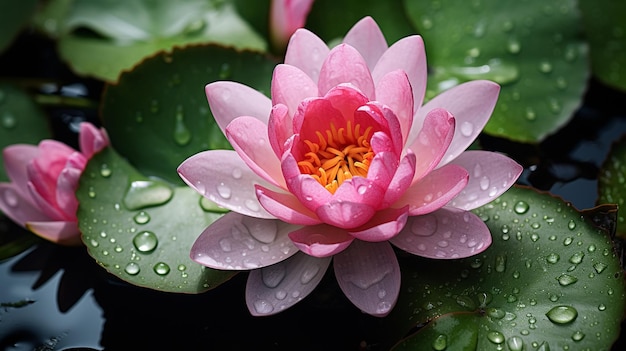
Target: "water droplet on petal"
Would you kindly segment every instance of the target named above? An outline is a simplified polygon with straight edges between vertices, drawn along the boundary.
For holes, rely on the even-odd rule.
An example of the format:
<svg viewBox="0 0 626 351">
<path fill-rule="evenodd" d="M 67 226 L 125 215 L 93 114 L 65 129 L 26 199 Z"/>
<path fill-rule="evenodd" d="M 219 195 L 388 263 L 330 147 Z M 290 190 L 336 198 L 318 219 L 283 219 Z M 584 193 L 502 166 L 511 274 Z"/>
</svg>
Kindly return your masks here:
<svg viewBox="0 0 626 351">
<path fill-rule="evenodd" d="M 318 274 L 320 270 L 319 266 L 309 266 L 302 274 L 300 280 L 303 285 L 308 283 Z"/>
<path fill-rule="evenodd" d="M 474 127 L 472 123 L 467 121 L 465 121 L 461 123 L 460 130 L 462 135 L 466 137 L 470 137 L 473 133 L 474 129 Z"/>
<path fill-rule="evenodd" d="M 282 282 L 286 275 L 285 266 L 279 264 L 263 268 L 261 272 L 262 272 L 262 280 L 265 285 L 270 288 L 274 288 L 278 286 Z"/>
<path fill-rule="evenodd" d="M 436 217 L 432 216 L 416 216 L 411 226 L 411 232 L 418 236 L 430 236 L 434 234 L 437 230 L 438 224 Z"/>
<path fill-rule="evenodd" d="M 575 308 L 570 306 L 562 305 L 563 306 L 558 306 L 551 308 L 546 314 L 549 320 L 556 324 L 567 324 L 572 322 L 578 317 L 578 312 Z"/>
<path fill-rule="evenodd" d="M 5 188 L 4 190 L 3 188 L 3 199 L 5 203 L 9 206 L 14 208 L 14 207 L 18 206 L 19 202 L 19 199 L 15 191 L 9 188 Z"/>
<path fill-rule="evenodd" d="M 271 313 L 274 309 L 272 305 L 268 302 L 264 300 L 256 300 L 253 305 L 258 314 L 267 314 Z"/>
<path fill-rule="evenodd" d="M 217 191 L 220 196 L 224 199 L 230 199 L 232 195 L 232 191 L 230 187 L 229 187 L 223 183 L 219 183 L 221 184 L 217 185 Z"/>
</svg>

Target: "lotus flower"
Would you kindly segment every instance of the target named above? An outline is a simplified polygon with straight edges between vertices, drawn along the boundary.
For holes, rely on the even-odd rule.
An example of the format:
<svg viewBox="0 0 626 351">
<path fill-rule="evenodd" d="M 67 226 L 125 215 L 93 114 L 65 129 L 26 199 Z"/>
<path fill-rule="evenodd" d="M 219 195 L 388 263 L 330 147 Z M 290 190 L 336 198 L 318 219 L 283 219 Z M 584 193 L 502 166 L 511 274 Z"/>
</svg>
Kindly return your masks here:
<svg viewBox="0 0 626 351">
<path fill-rule="evenodd" d="M 81 153 L 62 143 L 54 140 L 42 140 L 38 146 L 22 144 L 10 145 L 3 150 L 4 165 L 11 183 L 0 183 L 0 210 L 16 223 L 47 240 L 66 245 L 77 245 L 81 243 L 76 214 L 78 203 L 75 194 L 80 176 L 90 158 L 109 144 L 108 136 L 104 130 L 98 129 L 90 123 L 81 123 L 80 128 L 79 141 Z"/>
<path fill-rule="evenodd" d="M 400 286 L 400 270 L 393 246 L 413 254 L 434 259 L 464 258 L 479 253 L 491 244 L 491 235 L 483 221 L 469 211 L 489 202 L 512 186 L 522 171 L 522 167 L 505 155 L 484 151 L 465 151 L 486 124 L 496 103 L 500 86 L 488 81 L 473 81 L 449 89 L 422 106 L 427 77 L 426 60 L 422 38 L 416 35 L 404 38 L 389 47 L 375 21 L 366 16 L 346 34 L 342 44 L 330 49 L 313 33 L 301 28 L 291 38 L 284 63 L 274 69 L 270 98 L 240 83 L 220 81 L 206 85 L 206 93 L 213 116 L 235 149 L 205 151 L 192 156 L 179 165 L 179 173 L 186 183 L 205 196 L 231 211 L 212 224 L 198 238 L 191 249 L 191 258 L 201 264 L 217 269 L 250 270 L 246 291 L 247 305 L 253 315 L 273 314 L 291 306 L 312 291 L 329 266 L 331 258 L 339 286 L 356 307 L 371 315 L 383 316 L 389 313 L 396 302 Z"/>
<path fill-rule="evenodd" d="M 314 0 L 272 0 L 270 12 L 270 36 L 274 47 L 278 50 L 283 50 L 292 34 L 299 28 L 303 27 Z"/>
</svg>

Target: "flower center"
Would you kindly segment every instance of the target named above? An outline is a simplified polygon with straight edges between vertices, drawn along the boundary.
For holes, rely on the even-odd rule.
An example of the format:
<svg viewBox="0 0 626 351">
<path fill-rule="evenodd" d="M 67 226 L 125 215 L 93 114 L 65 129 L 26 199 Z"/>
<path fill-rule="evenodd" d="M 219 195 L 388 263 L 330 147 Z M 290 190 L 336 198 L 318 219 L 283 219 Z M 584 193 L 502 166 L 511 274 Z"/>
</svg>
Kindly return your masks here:
<svg viewBox="0 0 626 351">
<path fill-rule="evenodd" d="M 368 127 L 362 132 L 360 123 L 353 126 L 349 120 L 346 127 L 337 129 L 332 122 L 330 128 L 323 132 L 319 131 L 315 133 L 318 138 L 317 142 L 309 140 L 303 140 L 308 150 L 304 155 L 304 159 L 298 162 L 302 174 L 309 174 L 314 178 L 330 192 L 334 193 L 345 180 L 357 176 L 366 177 L 370 163 L 374 155 L 369 141 L 371 136 L 372 126 Z"/>
</svg>

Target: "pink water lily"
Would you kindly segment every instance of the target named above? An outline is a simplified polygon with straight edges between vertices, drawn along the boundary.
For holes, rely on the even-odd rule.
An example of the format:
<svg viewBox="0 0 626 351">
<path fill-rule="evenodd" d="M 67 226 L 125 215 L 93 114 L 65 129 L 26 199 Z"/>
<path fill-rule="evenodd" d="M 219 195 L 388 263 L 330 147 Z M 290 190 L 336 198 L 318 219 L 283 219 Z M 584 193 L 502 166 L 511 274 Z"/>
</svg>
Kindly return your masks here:
<svg viewBox="0 0 626 351">
<path fill-rule="evenodd" d="M 66 245 L 77 245 L 81 243 L 76 214 L 78 203 L 75 194 L 80 176 L 90 158 L 110 143 L 106 131 L 97 128 L 89 123 L 85 122 L 80 124 L 79 144 L 81 151 L 77 151 L 63 143 L 53 140 L 42 140 L 38 146 L 22 144 L 10 145 L 3 150 L 3 158 L 6 172 L 12 183 L 0 183 L 0 210 L 16 223 L 47 240 Z"/>
<path fill-rule="evenodd" d="M 314 0 L 272 0 L 271 3 L 269 23 L 270 28 L 270 36 L 273 46 L 278 50 L 283 50 L 292 34 L 299 28 L 304 26 L 307 16 L 313 4 Z"/>
<path fill-rule="evenodd" d="M 422 38 L 416 35 L 404 38 L 389 47 L 374 19 L 366 16 L 350 30 L 340 45 L 330 49 L 313 33 L 301 28 L 291 37 L 284 63 L 275 67 L 271 89 L 271 100 L 256 90 L 235 82 L 215 82 L 206 86 L 206 93 L 213 116 L 235 149 L 205 151 L 190 157 L 178 167 L 184 181 L 205 196 L 231 211 L 207 228 L 194 243 L 190 256 L 200 264 L 219 269 L 250 270 L 246 292 L 247 305 L 253 315 L 273 314 L 293 305 L 313 290 L 332 261 L 339 286 L 350 300 L 364 312 L 378 316 L 387 315 L 395 305 L 400 287 L 400 270 L 392 245 L 410 253 L 429 258 L 451 259 L 472 256 L 484 250 L 491 244 L 490 232 L 482 220 L 469 211 L 489 202 L 512 186 L 522 171 L 521 166 L 504 155 L 485 151 L 465 151 L 486 124 L 496 103 L 500 86 L 488 81 L 472 81 L 450 89 L 422 105 L 427 79 L 426 60 Z"/>
</svg>

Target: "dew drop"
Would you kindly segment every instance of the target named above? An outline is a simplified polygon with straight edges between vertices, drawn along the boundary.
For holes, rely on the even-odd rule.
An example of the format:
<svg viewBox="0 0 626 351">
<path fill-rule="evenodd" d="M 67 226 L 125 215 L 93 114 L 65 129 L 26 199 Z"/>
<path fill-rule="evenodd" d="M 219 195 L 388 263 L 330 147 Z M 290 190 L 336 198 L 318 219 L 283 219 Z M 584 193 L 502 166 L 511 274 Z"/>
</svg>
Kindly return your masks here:
<svg viewBox="0 0 626 351">
<path fill-rule="evenodd" d="M 573 264 L 580 264 L 582 261 L 585 255 L 585 253 L 583 251 L 575 253 L 570 257 L 569 262 Z"/>
<path fill-rule="evenodd" d="M 242 170 L 239 168 L 234 168 L 232 171 L 232 175 L 234 179 L 241 179 L 243 175 Z"/>
<path fill-rule="evenodd" d="M 578 315 L 578 311 L 574 307 L 563 305 L 554 307 L 547 312 L 546 315 L 550 321 L 556 324 L 567 324 L 572 322 L 576 319 Z"/>
<path fill-rule="evenodd" d="M 170 266 L 163 262 L 158 262 L 153 268 L 154 272 L 159 275 L 163 276 L 168 274 L 170 271 Z"/>
<path fill-rule="evenodd" d="M 16 193 L 12 189 L 8 188 L 4 188 L 2 193 L 4 201 L 9 206 L 13 208 L 17 207 L 19 203 L 19 199 Z"/>
<path fill-rule="evenodd" d="M 232 195 L 232 191 L 230 187 L 229 187 L 223 183 L 219 183 L 221 184 L 217 185 L 217 189 L 216 189 L 219 195 L 224 199 L 230 199 Z"/>
<path fill-rule="evenodd" d="M 546 261 L 549 263 L 555 264 L 556 263 L 560 260 L 560 255 L 559 255 L 556 253 L 551 253 L 546 257 Z"/>
<path fill-rule="evenodd" d="M 528 211 L 530 206 L 526 202 L 522 201 L 518 201 L 514 206 L 514 209 L 515 213 L 519 214 L 523 214 L 527 212 Z"/>
<path fill-rule="evenodd" d="M 606 310 L 606 306 L 604 304 L 600 304 L 599 306 L 598 304 L 598 310 L 600 311 L 604 311 Z"/>
<path fill-rule="evenodd" d="M 568 237 L 564 239 L 563 243 L 565 246 L 569 246 L 573 241 L 573 238 L 572 237 Z"/>
<path fill-rule="evenodd" d="M 125 266 L 124 270 L 127 274 L 132 275 L 137 275 L 140 271 L 139 265 L 138 264 L 134 262 L 130 262 Z"/>
<path fill-rule="evenodd" d="M 300 278 L 300 282 L 303 284 L 307 284 L 318 274 L 320 270 L 318 266 L 310 266 L 303 272 Z"/>
<path fill-rule="evenodd" d="M 132 181 L 125 194 L 123 200 L 124 205 L 130 210 L 138 210 L 147 207 L 160 205 L 166 203 L 172 198 L 173 194 L 172 188 L 163 182 L 147 180 L 141 180 L 139 181 Z"/>
<path fill-rule="evenodd" d="M 576 228 L 576 224 L 574 220 L 570 220 L 568 223 L 568 229 L 570 230 L 574 230 Z"/>
<path fill-rule="evenodd" d="M 524 344 L 523 339 L 517 336 L 513 336 L 507 340 L 507 345 L 510 351 L 522 351 L 524 348 Z"/>
<path fill-rule="evenodd" d="M 175 142 L 180 146 L 185 146 L 191 141 L 192 135 L 190 131 L 184 122 L 184 116 L 182 106 L 178 106 L 175 118 L 175 125 L 173 133 L 173 137 Z"/>
<path fill-rule="evenodd" d="M 440 351 L 444 350 L 447 348 L 447 344 L 448 340 L 447 341 L 447 336 L 443 334 L 439 334 L 435 339 L 432 344 L 432 346 L 433 350 Z"/>
<path fill-rule="evenodd" d="M 545 73 L 547 73 L 546 74 L 551 72 L 553 68 L 551 63 L 547 61 L 544 61 L 540 63 L 539 68 L 540 72 Z"/>
<path fill-rule="evenodd" d="M 490 317 L 497 319 L 501 319 L 505 317 L 506 313 L 504 310 L 496 308 L 489 308 L 487 311 L 487 315 Z"/>
<path fill-rule="evenodd" d="M 414 235 L 421 236 L 430 236 L 434 234 L 437 230 L 438 224 L 437 219 L 433 216 L 416 216 L 411 226 L 411 231 Z"/>
<path fill-rule="evenodd" d="M 262 280 L 265 285 L 269 288 L 274 288 L 278 286 L 282 282 L 286 275 L 285 265 L 272 265 L 261 270 L 262 276 Z"/>
<path fill-rule="evenodd" d="M 608 266 L 604 263 L 600 262 L 596 262 L 593 266 L 594 270 L 599 274 L 603 272 L 607 267 Z"/>
<path fill-rule="evenodd" d="M 199 201 L 200 207 L 201 207 L 203 211 L 209 212 L 213 212 L 224 213 L 229 211 L 225 208 L 219 205 L 213 201 L 203 196 L 201 196 Z"/>
<path fill-rule="evenodd" d="M 519 41 L 513 39 L 509 41 L 507 47 L 508 52 L 512 54 L 518 54 L 521 50 L 521 45 Z"/>
<path fill-rule="evenodd" d="M 467 121 L 465 121 L 461 123 L 460 130 L 462 135 L 466 137 L 470 137 L 473 133 L 474 129 L 474 127 L 472 123 Z"/>
<path fill-rule="evenodd" d="M 581 341 L 585 336 L 585 334 L 584 333 L 580 331 L 576 331 L 572 336 L 572 340 L 574 340 L 576 342 Z"/>
<path fill-rule="evenodd" d="M 3 127 L 6 129 L 13 129 L 17 124 L 17 120 L 13 114 L 7 112 L 3 114 L 1 122 Z"/>
<path fill-rule="evenodd" d="M 136 224 L 145 224 L 149 222 L 150 221 L 150 217 L 149 214 L 144 211 L 139 211 L 133 218 Z"/>
<path fill-rule="evenodd" d="M 108 166 L 107 164 L 103 163 L 100 168 L 100 175 L 105 178 L 111 177 L 112 171 Z"/>
<path fill-rule="evenodd" d="M 253 305 L 258 314 L 267 314 L 271 313 L 274 309 L 272 305 L 268 302 L 264 300 L 256 300 Z"/>
<path fill-rule="evenodd" d="M 487 333 L 487 337 L 489 341 L 495 344 L 500 344 L 504 342 L 505 341 L 504 336 L 503 334 L 497 331 L 490 331 Z"/>
<path fill-rule="evenodd" d="M 504 272 L 506 269 L 507 256 L 503 255 L 497 255 L 495 259 L 495 268 L 496 272 Z"/>
<path fill-rule="evenodd" d="M 557 276 L 557 280 L 561 286 L 568 286 L 577 282 L 578 280 L 577 278 L 568 274 L 563 274 L 558 277 Z"/>
<path fill-rule="evenodd" d="M 133 239 L 133 244 L 138 251 L 142 253 L 149 253 L 153 251 L 158 246 L 158 241 L 157 237 L 153 232 L 149 231 L 143 231 L 135 235 Z"/>
</svg>

